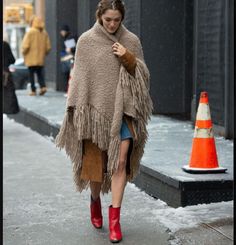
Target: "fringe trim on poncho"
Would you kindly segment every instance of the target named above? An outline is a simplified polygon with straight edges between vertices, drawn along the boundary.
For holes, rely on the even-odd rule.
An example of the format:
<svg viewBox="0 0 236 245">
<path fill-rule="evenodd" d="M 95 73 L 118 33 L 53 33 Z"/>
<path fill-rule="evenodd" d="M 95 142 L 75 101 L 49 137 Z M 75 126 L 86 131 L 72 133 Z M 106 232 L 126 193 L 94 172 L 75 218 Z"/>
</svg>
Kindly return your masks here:
<svg viewBox="0 0 236 245">
<path fill-rule="evenodd" d="M 81 191 L 89 187 L 89 181 L 83 180 L 80 177 L 82 167 L 83 145 L 83 139 L 92 139 L 92 142 L 96 144 L 101 150 L 107 150 L 109 145 L 109 137 L 111 126 L 110 121 L 95 108 L 91 105 L 84 105 L 74 111 L 73 123 L 69 122 L 69 118 L 68 113 L 66 113 L 58 135 L 57 136 L 55 141 L 56 145 L 60 149 L 64 148 L 67 154 L 70 158 L 73 164 L 74 180 L 78 191 L 82 192 Z M 104 181 L 103 188 L 104 192 L 109 192 L 110 179 L 107 173 L 104 177 Z"/>
<path fill-rule="evenodd" d="M 119 81 L 117 89 L 116 99 L 115 104 L 115 110 L 114 117 L 117 122 L 112 125 L 111 132 L 111 140 L 109 145 L 108 154 L 108 168 L 110 175 L 117 170 L 119 165 L 120 139 L 120 130 L 123 114 L 126 113 L 123 109 L 124 99 L 121 95 L 125 89 L 130 89 L 132 96 L 133 100 L 132 102 L 137 114 L 133 124 L 134 131 L 137 138 L 134 141 L 134 147 L 132 155 L 136 154 L 136 160 L 135 164 L 132 164 L 131 169 L 133 174 L 130 179 L 131 181 L 138 173 L 141 158 L 143 154 L 143 150 L 148 136 L 146 126 L 152 112 L 153 107 L 151 99 L 149 93 L 148 80 L 149 82 L 149 74 L 148 70 L 146 66 L 142 61 L 137 59 L 137 63 L 135 71 L 135 77 L 129 74 L 122 65 L 120 69 Z"/>
</svg>

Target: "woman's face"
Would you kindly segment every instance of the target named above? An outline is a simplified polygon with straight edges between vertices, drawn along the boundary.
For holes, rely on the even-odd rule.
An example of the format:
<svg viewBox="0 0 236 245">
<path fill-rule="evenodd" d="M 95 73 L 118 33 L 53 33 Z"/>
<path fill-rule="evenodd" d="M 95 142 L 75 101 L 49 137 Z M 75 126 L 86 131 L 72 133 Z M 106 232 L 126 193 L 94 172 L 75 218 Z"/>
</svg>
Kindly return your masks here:
<svg viewBox="0 0 236 245">
<path fill-rule="evenodd" d="M 101 17 L 101 21 L 102 19 L 103 26 L 106 30 L 108 33 L 112 34 L 116 32 L 120 25 L 121 24 L 122 16 L 119 10 L 114 10 L 108 9 Z"/>
</svg>

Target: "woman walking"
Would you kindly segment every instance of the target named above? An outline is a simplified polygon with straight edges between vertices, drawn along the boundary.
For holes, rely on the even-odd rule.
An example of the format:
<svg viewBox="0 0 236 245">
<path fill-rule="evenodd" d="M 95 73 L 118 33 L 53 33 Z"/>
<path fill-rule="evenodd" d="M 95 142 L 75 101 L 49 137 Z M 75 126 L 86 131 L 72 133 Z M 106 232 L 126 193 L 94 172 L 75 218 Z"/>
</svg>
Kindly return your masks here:
<svg viewBox="0 0 236 245">
<path fill-rule="evenodd" d="M 29 72 L 29 78 L 31 85 L 31 92 L 28 94 L 31 96 L 36 96 L 36 89 L 34 75 L 36 73 L 40 87 L 39 95 L 44 95 L 47 91 L 44 74 L 44 66 L 46 57 L 49 53 L 51 49 L 51 45 L 49 37 L 47 32 L 44 27 L 44 22 L 38 16 L 34 16 L 31 20 L 31 26 L 29 30 L 25 35 L 22 41 L 22 52 L 24 59 L 25 64 L 28 68 Z"/>
<path fill-rule="evenodd" d="M 152 104 L 149 92 L 149 72 L 144 61 L 141 43 L 137 36 L 126 29 L 122 22 L 125 16 L 124 2 L 118 0 L 101 0 L 97 6 L 96 17 L 97 21 L 92 28 L 81 35 L 77 43 L 75 57 L 74 67 L 68 94 L 65 117 L 59 133 L 56 139 L 56 143 L 59 148 L 64 148 L 73 163 L 74 178 L 77 190 L 81 191 L 90 187 L 91 193 L 91 222 L 95 228 L 102 228 L 103 220 L 101 207 L 100 192 L 105 193 L 112 192 L 112 200 L 109 209 L 109 237 L 111 242 L 118 242 L 122 240 L 122 234 L 120 224 L 120 210 L 124 191 L 127 181 L 132 181 L 138 173 L 141 158 L 143 154 L 145 143 L 147 139 L 147 131 L 146 126 L 152 110 Z"/>
</svg>

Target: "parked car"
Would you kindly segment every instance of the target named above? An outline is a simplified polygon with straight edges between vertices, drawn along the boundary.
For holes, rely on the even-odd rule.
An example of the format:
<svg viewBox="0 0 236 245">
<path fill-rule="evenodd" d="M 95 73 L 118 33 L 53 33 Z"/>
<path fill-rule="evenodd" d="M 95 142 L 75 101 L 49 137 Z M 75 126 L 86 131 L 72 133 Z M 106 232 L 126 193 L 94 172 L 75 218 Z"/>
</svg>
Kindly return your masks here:
<svg viewBox="0 0 236 245">
<path fill-rule="evenodd" d="M 14 84 L 15 85 L 15 89 L 26 89 L 29 82 L 29 78 L 28 69 L 25 65 L 24 63 L 24 59 L 22 58 L 18 58 L 20 59 L 16 59 L 15 63 L 10 65 L 9 68 L 10 71 L 12 75 Z"/>
</svg>

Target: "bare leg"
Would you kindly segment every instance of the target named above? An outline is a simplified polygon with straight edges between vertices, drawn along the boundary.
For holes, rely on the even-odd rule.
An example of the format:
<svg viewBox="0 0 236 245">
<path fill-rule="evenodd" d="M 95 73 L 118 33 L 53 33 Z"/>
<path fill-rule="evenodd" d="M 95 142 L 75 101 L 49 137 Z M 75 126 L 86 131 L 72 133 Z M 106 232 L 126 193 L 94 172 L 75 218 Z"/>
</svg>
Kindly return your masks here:
<svg viewBox="0 0 236 245">
<path fill-rule="evenodd" d="M 126 184 L 126 168 L 127 156 L 130 143 L 130 141 L 129 139 L 121 142 L 120 151 L 119 162 L 119 166 L 117 171 L 113 174 L 112 179 L 111 187 L 112 193 L 112 204 L 113 208 L 120 207 L 122 202 L 124 191 Z"/>
<path fill-rule="evenodd" d="M 102 183 L 98 182 L 96 182 L 90 181 L 90 185 L 91 193 L 93 200 L 96 200 L 100 195 L 100 194 Z M 102 152 L 102 161 L 103 167 L 105 166 L 107 159 L 107 154 L 106 152 Z"/>
<path fill-rule="evenodd" d="M 97 182 L 92 182 L 91 180 L 90 185 L 91 193 L 93 200 L 97 200 L 98 196 L 99 197 L 101 189 L 101 184 L 103 183 Z"/>
</svg>

